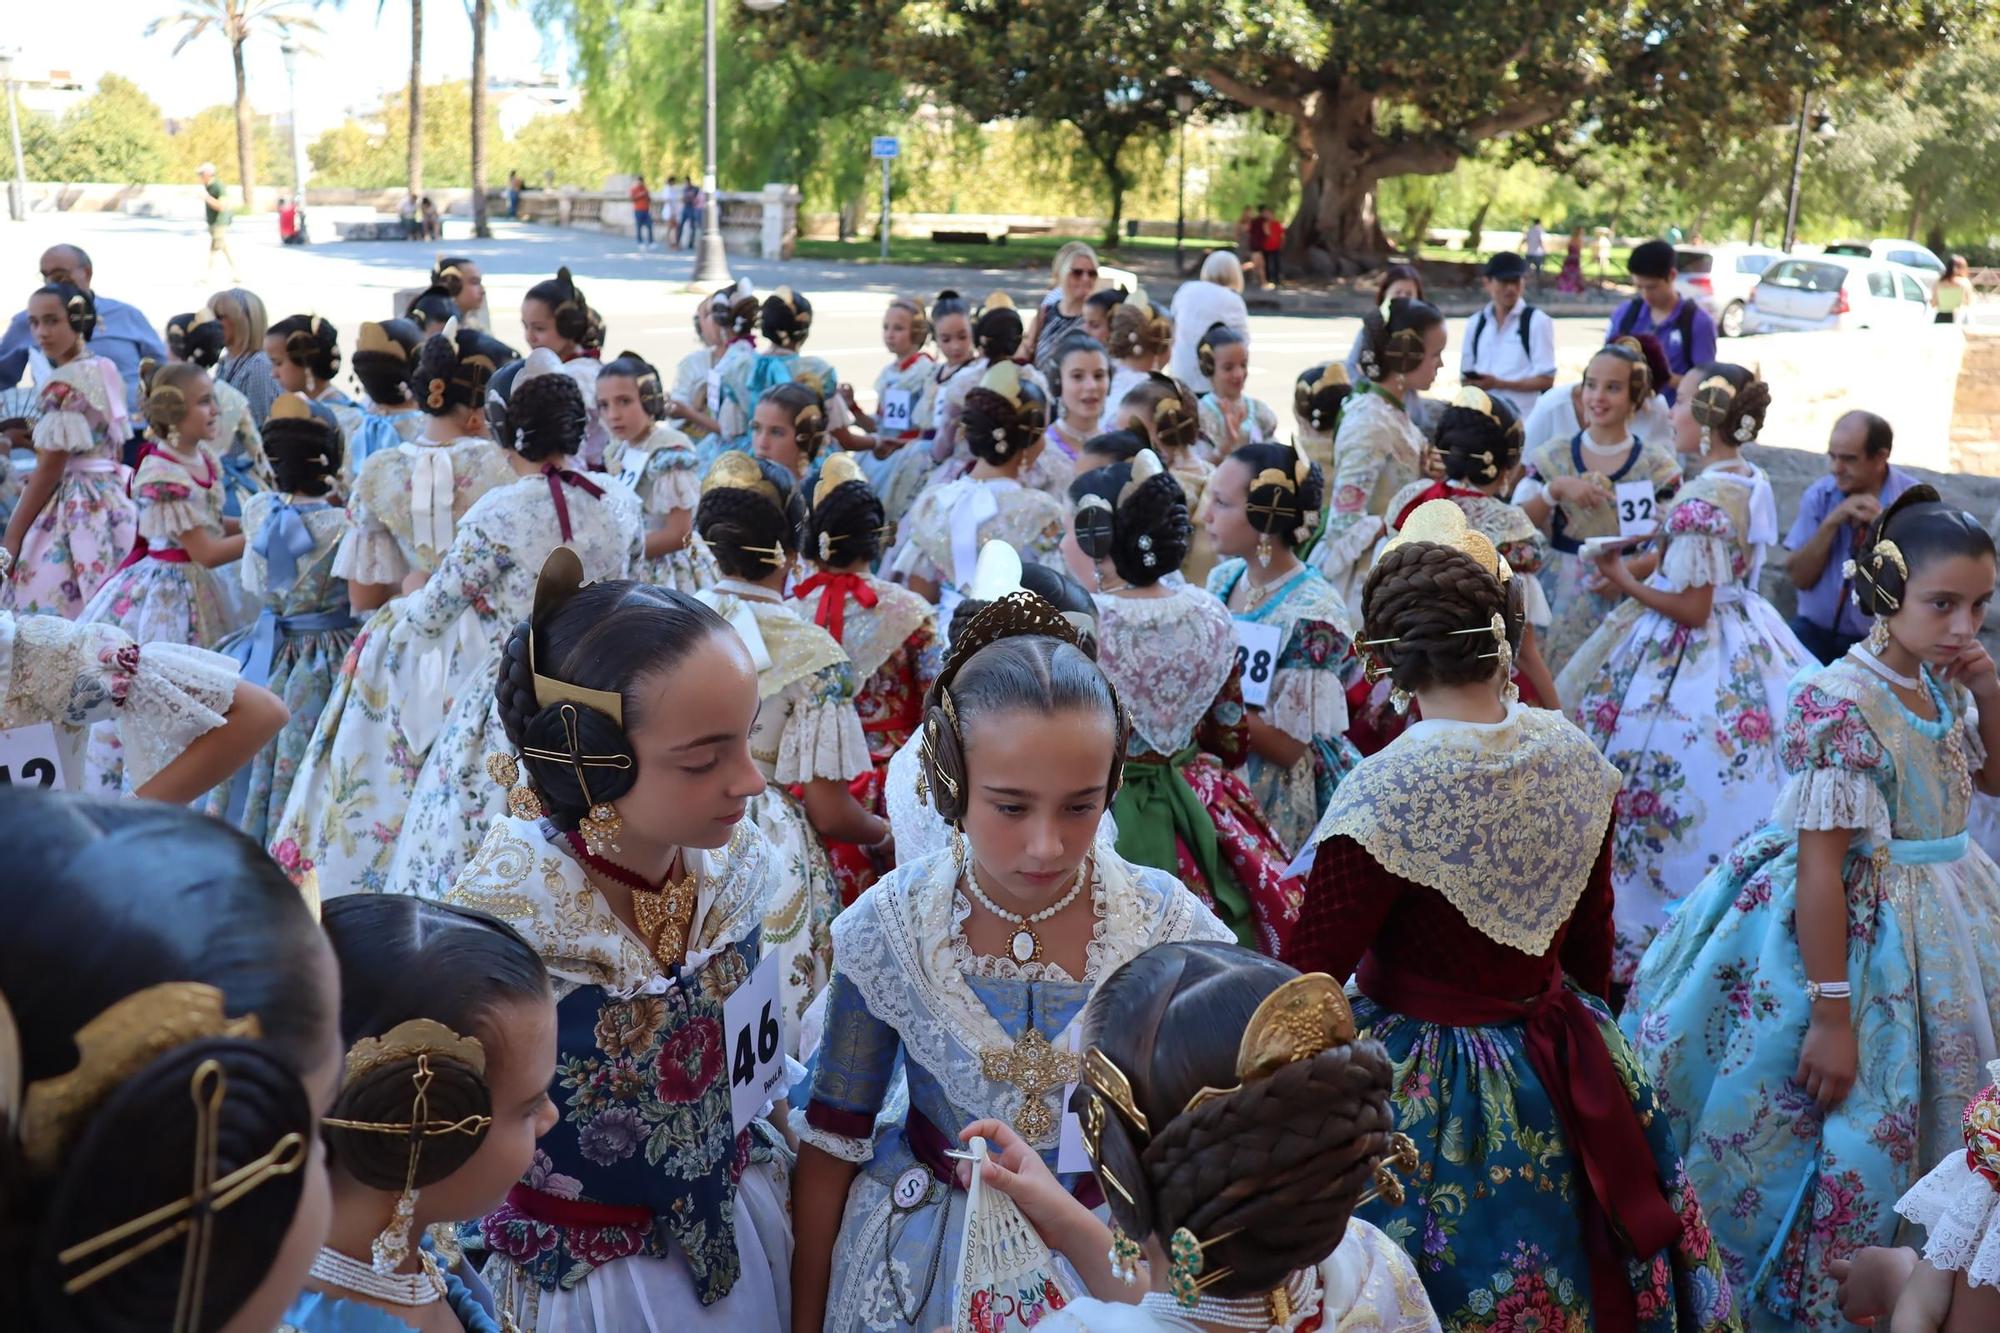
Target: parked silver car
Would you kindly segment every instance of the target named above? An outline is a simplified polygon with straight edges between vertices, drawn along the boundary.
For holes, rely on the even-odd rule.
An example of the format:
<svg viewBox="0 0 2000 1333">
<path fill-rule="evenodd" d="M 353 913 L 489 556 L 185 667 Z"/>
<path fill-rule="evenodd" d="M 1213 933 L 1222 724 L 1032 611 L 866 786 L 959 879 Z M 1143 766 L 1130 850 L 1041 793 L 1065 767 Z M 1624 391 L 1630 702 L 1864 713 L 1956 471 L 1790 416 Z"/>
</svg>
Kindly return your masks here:
<svg viewBox="0 0 2000 1333">
<path fill-rule="evenodd" d="M 1748 297 L 1766 269 L 1786 256 L 1779 250 L 1747 244 L 1728 243 L 1714 246 L 1681 246 L 1676 249 L 1676 289 L 1681 298 L 1693 302 L 1713 317 L 1720 335 L 1728 337 L 1741 336 Z"/>
<path fill-rule="evenodd" d="M 1869 241 L 1846 241 L 1825 246 L 1826 255 L 1866 257 L 1905 267 L 1913 272 L 1927 293 L 1933 291 L 1945 272 L 1945 263 L 1927 247 L 1913 240 L 1889 238 L 1879 238 Z"/>
<path fill-rule="evenodd" d="M 1913 270 L 1868 258 L 1846 255 L 1825 254 L 1815 257 L 1787 257 L 1769 268 L 1751 294 L 1744 320 L 1745 333 L 1827 330 L 1916 328 L 1931 322 L 1930 299 Z"/>
</svg>

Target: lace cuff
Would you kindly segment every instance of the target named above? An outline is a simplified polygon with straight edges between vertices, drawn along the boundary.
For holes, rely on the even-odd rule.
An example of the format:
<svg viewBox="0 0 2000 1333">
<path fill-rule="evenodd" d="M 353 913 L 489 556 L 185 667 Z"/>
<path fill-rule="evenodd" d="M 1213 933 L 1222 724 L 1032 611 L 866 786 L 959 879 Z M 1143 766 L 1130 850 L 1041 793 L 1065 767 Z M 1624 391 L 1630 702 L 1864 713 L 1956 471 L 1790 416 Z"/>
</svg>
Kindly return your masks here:
<svg viewBox="0 0 2000 1333">
<path fill-rule="evenodd" d="M 239 666 L 234 660 L 217 653 L 185 645 L 159 642 L 142 645 L 123 706 L 112 714 L 125 755 L 125 779 L 130 788 L 142 787 L 202 736 L 223 724 L 238 682 Z"/>
<path fill-rule="evenodd" d="M 85 454 L 97 445 L 90 424 L 81 411 L 50 407 L 36 421 L 31 435 L 32 446 L 38 451 Z"/>
<path fill-rule="evenodd" d="M 1882 792 L 1866 774 L 1842 768 L 1812 768 L 1793 776 L 1786 784 L 1771 818 L 1775 825 L 1795 831 L 1861 829 L 1875 845 L 1882 845 L 1892 836 L 1891 813 Z"/>
<path fill-rule="evenodd" d="M 645 513 L 659 515 L 667 514 L 677 509 L 695 510 L 700 500 L 700 476 L 693 468 L 669 466 L 653 481 L 646 496 Z"/>
<path fill-rule="evenodd" d="M 1963 717 L 1964 742 L 1970 770 L 1975 773 L 1984 767 L 1987 755 L 1979 723 L 1979 710 L 1976 702 L 1968 698 L 1966 702 Z"/>
<path fill-rule="evenodd" d="M 2000 1195 L 2000 1191 L 1970 1166 L 1964 1151 L 1952 1151 L 1894 1205 L 1898 1214 L 1924 1227 L 1929 1234 L 1922 1256 L 1937 1269 L 1963 1272 L 1971 1284 L 2000 1287 Z"/>
<path fill-rule="evenodd" d="M 867 1163 L 875 1155 L 875 1144 L 872 1133 L 866 1137 L 856 1138 L 814 1126 L 810 1122 L 807 1108 L 793 1108 L 789 1115 L 789 1124 L 801 1144 L 808 1144 L 839 1160 L 858 1165 Z"/>
<path fill-rule="evenodd" d="M 197 507 L 189 499 L 149 498 L 142 494 L 137 516 L 138 534 L 151 542 L 176 541 L 181 533 L 198 528 L 206 528 L 210 525 Z"/>
<path fill-rule="evenodd" d="M 871 762 L 860 720 L 850 699 L 830 699 L 822 701 L 800 701 L 786 723 L 776 766 L 775 780 L 782 785 L 824 779 L 846 782 L 870 769 Z"/>
<path fill-rule="evenodd" d="M 1275 673 L 1272 690 L 1264 712 L 1264 720 L 1296 741 L 1309 743 L 1318 738 L 1338 738 L 1346 733 L 1349 723 L 1346 695 L 1337 672 L 1328 668 L 1284 668 Z"/>
<path fill-rule="evenodd" d="M 1678 591 L 1700 586 L 1726 587 L 1737 583 L 1730 544 L 1726 538 L 1692 533 L 1681 533 L 1670 538 L 1661 565 L 1661 573 Z"/>
<path fill-rule="evenodd" d="M 410 568 L 394 538 L 385 528 L 350 527 L 343 536 L 331 570 L 335 576 L 362 583 L 400 587 Z"/>
</svg>

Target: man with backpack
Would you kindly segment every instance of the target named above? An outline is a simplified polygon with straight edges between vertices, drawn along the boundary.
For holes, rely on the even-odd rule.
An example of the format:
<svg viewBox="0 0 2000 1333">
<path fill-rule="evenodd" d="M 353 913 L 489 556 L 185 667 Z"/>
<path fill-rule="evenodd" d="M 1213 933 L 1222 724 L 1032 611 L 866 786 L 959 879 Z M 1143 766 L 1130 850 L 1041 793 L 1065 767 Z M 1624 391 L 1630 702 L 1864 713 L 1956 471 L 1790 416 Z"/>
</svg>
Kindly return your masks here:
<svg viewBox="0 0 2000 1333">
<path fill-rule="evenodd" d="M 1468 322 L 1462 344 L 1460 378 L 1463 383 L 1478 387 L 1513 406 L 1524 420 L 1542 392 L 1553 385 L 1556 368 L 1555 335 L 1552 317 L 1523 301 L 1523 285 L 1529 264 L 1514 250 L 1495 253 L 1485 265 L 1483 282 L 1490 302 Z"/>
<path fill-rule="evenodd" d="M 1606 341 L 1628 335 L 1653 334 L 1661 344 L 1673 376 L 1661 390 L 1667 402 L 1674 402 L 1679 381 L 1693 367 L 1715 360 L 1718 334 L 1712 317 L 1693 302 L 1683 300 L 1676 289 L 1677 265 L 1675 248 L 1669 241 L 1657 239 L 1644 242 L 1632 251 L 1627 266 L 1638 294 L 1620 305 L 1610 320 Z"/>
</svg>

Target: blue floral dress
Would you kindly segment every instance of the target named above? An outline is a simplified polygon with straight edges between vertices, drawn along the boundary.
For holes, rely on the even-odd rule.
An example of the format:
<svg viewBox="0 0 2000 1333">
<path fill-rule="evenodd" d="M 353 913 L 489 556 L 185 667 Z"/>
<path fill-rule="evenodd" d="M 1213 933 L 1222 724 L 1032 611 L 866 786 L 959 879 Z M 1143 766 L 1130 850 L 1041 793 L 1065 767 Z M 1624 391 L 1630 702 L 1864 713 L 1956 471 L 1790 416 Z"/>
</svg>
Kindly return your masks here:
<svg viewBox="0 0 2000 1333">
<path fill-rule="evenodd" d="M 1055 1167 L 1064 1083 L 1031 1088 L 984 1073 L 984 1056 L 1011 1057 L 1043 1045 L 1069 1052 L 1078 1018 L 1097 983 L 1153 944 L 1183 940 L 1230 940 L 1230 933 L 1172 875 L 1131 865 L 1099 843 L 1092 892 L 1098 921 L 1081 980 L 1051 963 L 1022 964 L 972 953 L 962 929 L 971 907 L 960 885 L 966 868 L 951 849 L 904 864 L 876 884 L 834 923 L 834 973 L 807 1107 L 792 1118 L 802 1142 L 861 1168 L 849 1191 L 833 1261 L 824 1328 L 829 1333 L 930 1332 L 949 1323 L 967 1202 L 942 1151 L 964 1125 L 985 1116 L 1006 1120 Z M 1057 1177 L 1093 1205 L 1100 1198 L 1087 1171 Z"/>
<path fill-rule="evenodd" d="M 648 529 L 662 526 L 669 515 L 678 510 L 691 512 L 699 505 L 699 477 L 695 446 L 683 433 L 665 422 L 655 422 L 645 438 L 634 443 L 612 438 L 605 450 L 605 471 L 617 477 L 640 498 Z M 657 557 L 642 557 L 632 577 L 651 584 L 692 594 L 713 583 L 718 576 L 714 561 L 700 535 L 690 530 L 685 546 Z"/>
<path fill-rule="evenodd" d="M 1650 586 L 1675 591 L 1709 584 L 1715 591 L 1709 621 L 1693 630 L 1628 598 L 1578 648 L 1556 683 L 1569 714 L 1624 776 L 1613 827 L 1617 944 L 1614 980 L 1628 984 L 1642 954 L 1672 908 L 1766 818 L 1784 783 L 1775 731 L 1791 680 L 1817 663 L 1756 588 L 1763 546 L 1777 539 L 1775 500 L 1762 472 L 1746 464 L 1740 473 L 1712 467 L 1682 490 L 1663 522 L 1667 545 Z"/>
<path fill-rule="evenodd" d="M 1794 694 L 1782 728 L 1782 757 L 1791 777 L 1768 825 L 1750 835 L 1689 895 L 1645 956 L 1622 1022 L 1656 1088 L 1754 1329 L 1843 1330 L 1830 1261 L 1897 1240 L 1896 1200 L 1944 1155 L 1963 1150 L 1960 1115 L 1981 1089 L 2000 1023 L 2000 869 L 1964 833 L 1971 772 L 1984 758 L 1967 693 L 1923 672 L 1936 717 L 1919 719 L 1851 655 L 1809 676 Z M 1799 830 L 1852 830 L 1843 872 L 1849 922 L 1848 972 L 1860 1054 L 1858 1079 L 1845 1101 L 1825 1117 L 1793 1078 L 1811 1016 L 1795 928 Z"/>
</svg>

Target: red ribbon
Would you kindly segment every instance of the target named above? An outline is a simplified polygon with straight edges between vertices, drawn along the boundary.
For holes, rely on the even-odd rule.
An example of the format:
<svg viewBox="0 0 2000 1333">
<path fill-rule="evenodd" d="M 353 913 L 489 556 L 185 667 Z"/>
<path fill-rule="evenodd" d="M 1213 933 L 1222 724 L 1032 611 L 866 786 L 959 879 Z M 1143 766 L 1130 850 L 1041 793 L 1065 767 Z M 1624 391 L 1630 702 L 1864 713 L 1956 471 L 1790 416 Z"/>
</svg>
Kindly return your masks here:
<svg viewBox="0 0 2000 1333">
<path fill-rule="evenodd" d="M 794 595 L 802 599 L 813 591 L 820 590 L 821 594 L 815 614 L 815 623 L 825 629 L 837 640 L 844 641 L 844 617 L 846 600 L 850 595 L 862 608 L 874 608 L 880 599 L 863 575 L 849 572 L 822 571 L 799 583 Z"/>
<path fill-rule="evenodd" d="M 642 1206 L 606 1204 L 552 1195 L 517 1182 L 509 1191 L 506 1200 L 515 1210 L 536 1222 L 569 1229 L 620 1227 L 635 1229 L 650 1223 L 654 1215 L 651 1209 Z"/>
<path fill-rule="evenodd" d="M 134 546 L 114 572 L 120 572 L 142 560 L 150 558 L 167 563 L 190 563 L 191 557 L 184 549 L 172 548 L 153 551 L 146 536 L 140 535 L 135 538 Z M 186 469 L 186 464 L 148 440 L 143 446 L 127 482 L 128 498 L 132 493 L 139 468 L 149 456 L 161 456 Z M 209 460 L 209 478 L 205 481 L 196 478 L 188 471 L 189 479 L 202 489 L 210 489 L 218 477 L 218 468 L 212 456 Z"/>
<path fill-rule="evenodd" d="M 1416 508 L 1430 501 L 1445 499 L 1484 497 L 1484 493 L 1476 490 L 1454 487 L 1444 480 L 1440 479 L 1434 481 L 1395 516 L 1392 526 L 1399 532 Z"/>
<path fill-rule="evenodd" d="M 1469 992 L 1381 963 L 1371 951 L 1362 961 L 1355 976 L 1362 992 L 1386 1008 L 1420 1021 L 1462 1027 L 1525 1022 L 1523 1053 L 1553 1105 L 1589 1187 L 1584 1210 L 1584 1237 L 1590 1257 L 1594 1327 L 1602 1333 L 1624 1333 L 1637 1327 L 1636 1299 L 1624 1263 L 1627 1254 L 1647 1260 L 1681 1238 L 1683 1227 L 1660 1182 L 1640 1122 L 1592 1013 L 1576 994 L 1564 987 L 1561 969 L 1552 965 L 1547 990 L 1527 1000 L 1512 1000 Z"/>
<path fill-rule="evenodd" d="M 580 473 L 549 463 L 542 467 L 541 472 L 547 481 L 557 515 L 563 541 L 571 541 L 573 534 L 567 502 L 562 490 L 563 485 L 575 486 L 593 497 L 602 497 L 603 490 Z"/>
</svg>

